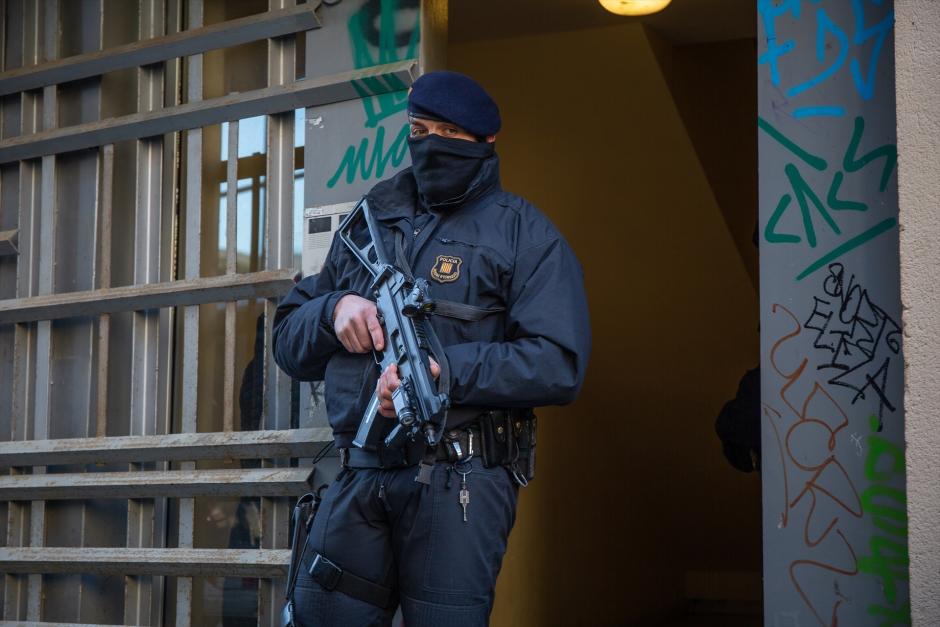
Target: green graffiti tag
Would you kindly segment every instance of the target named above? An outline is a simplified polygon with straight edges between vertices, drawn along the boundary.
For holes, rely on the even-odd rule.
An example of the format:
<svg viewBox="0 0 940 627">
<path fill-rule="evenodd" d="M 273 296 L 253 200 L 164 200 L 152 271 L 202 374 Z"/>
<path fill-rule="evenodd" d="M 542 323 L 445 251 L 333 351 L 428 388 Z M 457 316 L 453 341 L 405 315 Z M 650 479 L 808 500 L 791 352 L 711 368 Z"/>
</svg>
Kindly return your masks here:
<svg viewBox="0 0 940 627">
<path fill-rule="evenodd" d="M 762 118 L 758 116 L 758 127 L 769 135 L 778 142 L 812 167 L 820 171 L 827 169 L 828 165 L 825 159 L 811 154 L 789 139 L 768 122 Z"/>
<path fill-rule="evenodd" d="M 869 419 L 871 432 L 868 438 L 868 451 L 865 462 L 865 476 L 872 484 L 862 492 L 861 498 L 864 514 L 871 517 L 873 524 L 881 533 L 872 537 L 869 542 L 870 555 L 861 555 L 858 560 L 859 572 L 877 577 L 880 581 L 887 605 L 872 604 L 866 609 L 869 615 L 877 618 L 879 627 L 911 626 L 909 603 L 903 603 L 897 607 L 899 585 L 905 585 L 908 580 L 908 529 L 906 507 L 906 495 L 904 490 L 884 484 L 896 477 L 904 477 L 905 469 L 904 451 L 901 447 L 878 435 L 880 423 L 878 416 L 872 415 Z"/>
<path fill-rule="evenodd" d="M 854 121 L 852 137 L 845 151 L 840 170 L 834 171 L 824 202 L 804 177 L 796 163 L 785 163 L 784 171 L 792 192 L 783 194 L 769 218 L 764 230 L 764 239 L 771 244 L 796 244 L 804 241 L 811 249 L 817 246 L 817 228 L 813 216 L 817 215 L 835 236 L 843 236 L 843 231 L 832 212 L 866 212 L 869 207 L 865 202 L 840 197 L 840 192 L 845 181 L 845 173 L 856 173 L 872 162 L 883 159 L 879 190 L 884 192 L 897 163 L 897 150 L 894 144 L 882 145 L 862 155 L 858 154 L 865 128 L 864 119 L 859 115 Z M 890 217 L 845 240 L 813 262 L 797 275 L 796 280 L 801 280 L 845 254 L 896 226 L 896 217 Z M 824 158 L 811 153 L 788 138 L 765 119 L 758 117 L 758 128 L 769 136 L 807 166 L 819 172 L 826 172 L 830 167 Z M 781 220 L 786 214 L 794 198 L 801 212 L 802 233 L 783 232 L 779 230 Z"/>
<path fill-rule="evenodd" d="M 824 267 L 848 252 L 875 238 L 879 235 L 893 228 L 897 223 L 896 218 L 891 217 L 882 221 L 858 235 L 844 242 L 812 263 L 797 276 L 797 281 L 801 280 L 819 269 Z"/>
<path fill-rule="evenodd" d="M 853 135 L 844 157 L 843 164 L 844 169 L 849 172 L 856 172 L 872 161 L 881 158 L 885 159 L 878 191 L 885 192 L 891 174 L 897 163 L 897 149 L 895 145 L 885 145 L 875 149 L 859 157 L 855 157 L 864 129 L 864 119 L 860 116 L 855 118 Z"/>
<path fill-rule="evenodd" d="M 417 3 L 398 0 L 369 1 L 349 19 L 348 30 L 353 52 L 353 63 L 356 69 L 416 58 L 420 34 L 420 23 L 417 11 Z M 366 114 L 365 128 L 373 128 L 382 120 L 407 109 L 407 91 L 396 91 L 376 96 L 371 96 L 377 89 L 368 90 L 354 84 Z M 396 26 L 396 12 L 407 8 L 415 8 L 415 21 L 406 33 L 398 33 Z M 404 42 L 405 54 L 398 53 Z M 373 46 L 377 48 L 377 57 L 372 52 Z M 374 25 L 377 16 L 379 27 Z"/>
<path fill-rule="evenodd" d="M 345 183 L 352 184 L 357 175 L 363 180 L 368 180 L 374 176 L 379 178 L 383 176 L 389 163 L 395 169 L 403 162 L 407 149 L 407 139 L 409 132 L 408 124 L 402 127 L 387 151 L 384 150 L 385 130 L 383 126 L 378 127 L 370 153 L 370 142 L 368 138 L 363 138 L 358 147 L 350 146 L 346 151 L 337 170 L 327 183 L 328 188 L 334 187 L 345 171 Z"/>
<path fill-rule="evenodd" d="M 345 151 L 334 173 L 327 182 L 327 187 L 332 188 L 341 180 L 348 184 L 354 183 L 357 177 L 364 181 L 384 176 L 388 164 L 394 169 L 401 165 L 406 154 L 408 129 L 407 122 L 398 127 L 394 140 L 385 151 L 386 126 L 381 125 L 383 121 L 407 109 L 407 92 L 402 85 L 390 85 L 395 91 L 378 95 L 373 95 L 381 86 L 374 77 L 353 85 L 359 95 L 365 113 L 364 130 L 373 129 L 371 136 L 363 137 L 358 144 L 351 144 Z M 367 0 L 363 6 L 351 16 L 347 24 L 355 67 L 359 68 L 416 58 L 420 35 L 419 4 L 416 0 Z M 409 21 L 408 28 L 403 31 L 399 30 L 402 18 Z M 415 11 L 413 23 L 408 18 L 408 9 Z"/>
</svg>

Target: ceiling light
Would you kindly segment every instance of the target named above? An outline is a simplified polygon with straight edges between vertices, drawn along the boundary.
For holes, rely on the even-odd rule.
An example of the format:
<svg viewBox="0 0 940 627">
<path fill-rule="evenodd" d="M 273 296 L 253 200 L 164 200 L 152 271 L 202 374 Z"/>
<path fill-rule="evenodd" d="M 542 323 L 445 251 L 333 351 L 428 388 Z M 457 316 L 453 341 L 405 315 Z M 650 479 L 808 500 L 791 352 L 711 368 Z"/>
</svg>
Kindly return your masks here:
<svg viewBox="0 0 940 627">
<path fill-rule="evenodd" d="M 618 15 L 635 16 L 639 16 L 651 14 L 662 10 L 669 4 L 671 0 L 599 0 L 600 4 L 607 10 Z"/>
</svg>

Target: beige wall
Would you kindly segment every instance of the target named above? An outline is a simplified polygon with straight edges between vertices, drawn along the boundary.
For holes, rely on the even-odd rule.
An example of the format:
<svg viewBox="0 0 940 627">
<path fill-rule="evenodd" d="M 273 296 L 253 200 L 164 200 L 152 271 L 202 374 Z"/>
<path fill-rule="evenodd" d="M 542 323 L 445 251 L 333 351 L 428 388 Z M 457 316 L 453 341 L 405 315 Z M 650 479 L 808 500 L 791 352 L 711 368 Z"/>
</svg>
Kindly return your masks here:
<svg viewBox="0 0 940 627">
<path fill-rule="evenodd" d="M 760 571 L 760 478 L 735 472 L 724 459 L 712 424 L 723 403 L 734 395 L 739 377 L 757 362 L 757 295 L 644 31 L 637 23 L 618 27 L 452 45 L 448 51 L 448 67 L 478 77 L 500 103 L 505 126 L 497 141 L 505 188 L 524 195 L 543 209 L 567 237 L 585 266 L 595 345 L 584 392 L 575 405 L 541 411 L 538 479 L 522 493 L 519 515 L 499 584 L 494 626 L 645 624 L 680 604 L 687 573 Z M 740 162 L 741 177 L 756 177 L 756 154 L 728 154 Z M 715 89 L 741 89 L 732 71 L 717 71 Z"/>
<path fill-rule="evenodd" d="M 757 153 L 757 127 L 754 120 L 757 109 L 757 61 L 756 42 L 751 38 L 674 47 L 651 31 L 646 30 L 675 103 L 732 237 L 756 290 L 758 283 L 758 250 L 753 239 L 757 223 L 757 175 L 745 175 L 743 167 L 752 164 Z"/>
<path fill-rule="evenodd" d="M 896 2 L 896 81 L 899 161 L 898 166 L 901 251 L 901 287 L 903 314 L 905 369 L 905 428 L 907 460 L 911 607 L 913 626 L 930 627 L 940 624 L 940 485 L 940 429 L 936 426 L 940 411 L 940 359 L 940 293 L 937 288 L 940 263 L 940 228 L 937 217 L 940 194 L 940 106 L 936 98 L 940 90 L 940 3 L 929 0 Z"/>
</svg>

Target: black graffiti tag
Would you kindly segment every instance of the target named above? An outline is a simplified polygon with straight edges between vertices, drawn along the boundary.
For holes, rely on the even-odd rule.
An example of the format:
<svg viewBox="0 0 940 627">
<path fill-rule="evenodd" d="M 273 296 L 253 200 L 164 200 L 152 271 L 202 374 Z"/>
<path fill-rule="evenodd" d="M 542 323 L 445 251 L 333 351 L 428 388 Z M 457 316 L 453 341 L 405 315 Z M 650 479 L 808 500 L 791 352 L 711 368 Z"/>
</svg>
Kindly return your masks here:
<svg viewBox="0 0 940 627">
<path fill-rule="evenodd" d="M 879 403 L 878 416 L 883 419 L 885 409 L 892 412 L 896 409 L 896 403 L 892 400 L 896 391 L 887 389 L 891 365 L 898 362 L 901 349 L 901 328 L 884 310 L 871 301 L 867 290 L 857 283 L 854 274 L 845 283 L 846 271 L 841 263 L 833 263 L 828 266 L 829 272 L 823 283 L 824 298 L 814 297 L 814 308 L 804 327 L 818 332 L 813 345 L 832 354 L 828 360 L 817 366 L 817 370 L 835 370 L 828 383 L 851 389 L 854 393 L 851 403 L 868 398 L 868 394 L 874 394 Z"/>
</svg>

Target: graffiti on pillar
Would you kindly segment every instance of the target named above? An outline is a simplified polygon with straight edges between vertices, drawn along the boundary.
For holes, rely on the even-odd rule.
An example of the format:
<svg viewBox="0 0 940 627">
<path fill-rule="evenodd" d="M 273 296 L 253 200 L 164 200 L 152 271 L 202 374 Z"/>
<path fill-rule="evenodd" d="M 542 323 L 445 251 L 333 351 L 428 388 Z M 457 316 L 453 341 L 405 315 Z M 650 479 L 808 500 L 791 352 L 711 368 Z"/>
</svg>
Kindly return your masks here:
<svg viewBox="0 0 940 627">
<path fill-rule="evenodd" d="M 909 570 L 906 495 L 904 489 L 896 486 L 897 481 L 903 482 L 905 475 L 905 461 L 903 447 L 879 435 L 882 425 L 878 416 L 872 415 L 869 419 L 870 428 L 869 449 L 865 464 L 865 474 L 869 484 L 860 497 L 866 514 L 876 530 L 859 558 L 859 568 L 862 573 L 878 578 L 883 592 L 883 599 L 872 599 L 867 608 L 869 615 L 877 619 L 879 626 L 910 625 L 910 604 L 906 601 Z"/>
<path fill-rule="evenodd" d="M 834 627 L 889 627 L 910 625 L 902 395 L 903 366 L 900 319 L 893 46 L 893 3 L 889 0 L 757 0 L 759 109 L 758 113 L 761 288 L 765 624 Z"/>
<path fill-rule="evenodd" d="M 801 280 L 858 247 L 891 230 L 898 223 L 894 215 L 883 216 L 874 224 L 859 232 L 855 223 L 869 220 L 853 220 L 851 213 L 843 216 L 842 212 L 869 212 L 869 203 L 845 197 L 841 192 L 847 173 L 862 177 L 871 177 L 869 167 L 881 167 L 878 190 L 880 194 L 885 192 L 897 162 L 896 145 L 881 145 L 859 155 L 865 125 L 863 117 L 855 117 L 852 135 L 839 166 L 832 169 L 825 158 L 809 152 L 787 137 L 764 118 L 758 117 L 758 127 L 788 152 L 804 168 L 808 167 L 825 174 L 829 180 L 828 186 L 817 191 L 810 185 L 793 159 L 784 164 L 784 173 L 789 185 L 789 191 L 781 195 L 764 228 L 764 240 L 770 244 L 804 244 L 813 250 L 818 246 L 817 228 L 828 228 L 837 244 L 816 257 L 796 275 L 795 280 Z M 788 231 L 782 230 L 781 221 L 799 209 L 799 228 Z"/>
<path fill-rule="evenodd" d="M 854 88 L 860 97 L 868 101 L 874 96 L 879 64 L 885 54 L 890 54 L 885 45 L 893 26 L 894 13 L 890 2 L 851 0 L 849 19 L 842 23 L 830 6 L 845 7 L 845 2 L 829 2 L 793 0 L 758 0 L 758 13 L 765 33 L 766 49 L 758 58 L 758 63 L 767 67 L 774 90 L 772 107 L 787 109 L 796 119 L 817 116 L 844 116 L 847 108 L 839 99 L 833 99 L 830 94 L 814 94 L 835 76 L 848 71 Z M 802 21 L 809 20 L 813 27 L 790 31 L 778 27 L 778 20 L 786 16 Z M 814 63 L 794 62 L 794 67 L 786 67 L 800 46 L 812 48 L 815 54 Z"/>
<path fill-rule="evenodd" d="M 363 127 L 365 136 L 345 150 L 334 172 L 326 183 L 331 189 L 342 179 L 348 184 L 382 178 L 387 172 L 400 166 L 407 152 L 408 122 L 390 125 L 388 129 L 381 122 L 404 111 L 407 106 L 407 91 L 405 85 L 399 85 L 398 91 L 372 96 L 381 86 L 370 84 L 380 79 L 373 78 L 354 85 L 359 93 L 365 116 Z M 420 31 L 419 0 L 369 0 L 349 19 L 348 27 L 355 68 L 360 68 L 403 60 L 417 57 Z"/>
<path fill-rule="evenodd" d="M 783 490 L 774 501 L 777 529 L 782 530 L 792 526 L 798 529 L 799 548 L 791 552 L 785 573 L 806 609 L 821 625 L 838 624 L 838 612 L 845 599 L 842 592 L 847 578 L 858 574 L 859 568 L 855 548 L 847 533 L 847 525 L 863 516 L 861 497 L 847 468 L 852 456 L 837 444 L 849 437 L 850 421 L 848 415 L 801 350 L 806 344 L 799 318 L 785 306 L 778 303 L 772 306 L 773 327 L 776 337 L 769 355 L 770 385 L 764 387 L 763 411 L 764 423 L 772 434 L 783 482 Z M 832 586 L 818 586 L 819 579 L 832 579 Z M 768 462 L 775 457 L 768 453 Z"/>
<path fill-rule="evenodd" d="M 814 306 L 804 328 L 817 332 L 813 346 L 824 351 L 825 357 L 816 364 L 817 370 L 824 372 L 830 385 L 841 386 L 850 390 L 852 405 L 860 401 L 875 400 L 878 407 L 878 431 L 882 431 L 885 412 L 894 412 L 899 404 L 901 390 L 888 388 L 889 374 L 900 367 L 901 339 L 901 326 L 882 308 L 873 302 L 868 292 L 858 281 L 854 274 L 847 274 L 843 264 L 835 263 L 829 266 L 828 273 L 823 282 L 823 295 L 814 297 Z"/>
</svg>

